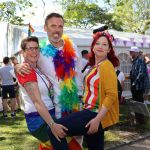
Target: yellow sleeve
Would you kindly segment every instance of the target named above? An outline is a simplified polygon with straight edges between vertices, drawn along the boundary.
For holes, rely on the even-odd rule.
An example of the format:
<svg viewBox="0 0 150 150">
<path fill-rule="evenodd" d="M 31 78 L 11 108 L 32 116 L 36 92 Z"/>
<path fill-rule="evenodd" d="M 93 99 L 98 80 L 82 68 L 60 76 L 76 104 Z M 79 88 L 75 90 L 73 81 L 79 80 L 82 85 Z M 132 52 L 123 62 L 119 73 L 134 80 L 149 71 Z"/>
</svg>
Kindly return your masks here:
<svg viewBox="0 0 150 150">
<path fill-rule="evenodd" d="M 115 70 L 113 66 L 110 62 L 106 61 L 109 63 L 105 63 L 100 66 L 100 70 L 101 86 L 101 92 L 104 92 L 100 94 L 104 95 L 101 97 L 103 97 L 102 102 L 102 106 L 106 107 L 109 110 L 113 104 L 114 102 L 114 101 L 118 100 L 117 82 L 117 78 Z"/>
</svg>

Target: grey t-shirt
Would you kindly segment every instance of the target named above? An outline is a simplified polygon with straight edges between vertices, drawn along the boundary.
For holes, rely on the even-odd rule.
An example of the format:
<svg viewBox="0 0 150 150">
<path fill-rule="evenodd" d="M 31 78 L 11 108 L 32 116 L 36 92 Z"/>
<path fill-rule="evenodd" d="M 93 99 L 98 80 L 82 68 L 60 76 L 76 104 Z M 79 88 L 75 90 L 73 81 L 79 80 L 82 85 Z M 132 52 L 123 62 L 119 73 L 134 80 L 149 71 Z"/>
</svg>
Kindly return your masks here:
<svg viewBox="0 0 150 150">
<path fill-rule="evenodd" d="M 7 66 L 0 67 L 0 77 L 2 81 L 2 85 L 13 85 L 14 84 L 13 80 L 13 76 L 11 75 L 10 70 L 11 70 L 14 68 L 10 65 L 5 65 Z"/>
</svg>

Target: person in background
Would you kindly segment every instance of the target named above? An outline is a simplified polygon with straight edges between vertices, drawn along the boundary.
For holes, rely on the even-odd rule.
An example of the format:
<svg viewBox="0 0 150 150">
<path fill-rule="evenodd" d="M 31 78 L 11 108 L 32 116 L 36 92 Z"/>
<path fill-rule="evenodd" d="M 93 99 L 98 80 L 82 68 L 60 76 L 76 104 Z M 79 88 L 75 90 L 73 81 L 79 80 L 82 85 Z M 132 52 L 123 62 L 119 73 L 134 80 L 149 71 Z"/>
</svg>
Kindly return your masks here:
<svg viewBox="0 0 150 150">
<path fill-rule="evenodd" d="M 89 58 L 89 54 L 88 50 L 83 50 L 81 51 L 82 59 L 82 70 L 81 71 L 83 74 L 84 77 L 87 72 L 88 72 L 89 68 L 89 63 L 88 65 Z"/>
<path fill-rule="evenodd" d="M 16 98 L 17 110 L 19 113 L 21 110 L 20 102 L 19 95 L 19 86 L 17 81 L 16 78 L 13 78 L 14 82 L 14 86 Z M 13 57 L 10 58 L 13 65 L 14 66 L 18 64 L 18 62 L 17 58 L 13 56 Z"/>
<path fill-rule="evenodd" d="M 89 56 L 88 52 L 89 54 L 88 50 L 83 50 L 81 51 L 82 59 L 82 63 L 83 69 L 85 67 L 88 62 L 89 58 Z"/>
<path fill-rule="evenodd" d="M 131 49 L 129 51 L 133 61 L 132 60 L 132 65 L 130 73 L 131 89 L 132 97 L 134 101 L 142 102 L 143 104 L 144 100 L 144 93 L 147 88 L 148 90 L 150 85 L 149 82 L 149 78 L 148 76 L 147 67 L 143 56 L 142 58 L 139 52 L 140 52 L 140 51 L 138 47 L 131 47 Z M 137 124 L 141 124 L 145 123 L 145 120 L 143 115 L 139 113 L 135 113 L 135 117 L 136 121 Z"/>
<path fill-rule="evenodd" d="M 124 100 L 124 98 L 122 94 L 122 93 L 124 89 L 124 85 L 125 77 L 124 73 L 117 68 L 119 67 L 117 67 L 115 68 L 118 80 L 119 84 L 118 82 L 119 86 L 118 84 L 118 97 L 121 104 Z"/>
<path fill-rule="evenodd" d="M 84 135 L 87 145 L 89 150 L 104 150 L 104 129 L 112 125 L 113 125 L 119 121 L 119 105 L 118 101 L 117 82 L 117 78 L 115 68 L 119 65 L 119 61 L 114 52 L 112 44 L 112 36 L 107 32 L 97 32 L 94 36 L 93 41 L 91 47 L 91 57 L 89 60 L 89 64 L 92 66 L 89 72 L 85 78 L 85 89 L 83 98 L 84 102 L 83 110 L 78 112 L 73 113 L 66 117 L 54 120 L 54 127 L 56 123 L 61 124 L 67 128 L 65 132 L 67 136 Z M 68 146 L 65 138 L 58 139 L 54 136 L 52 130 L 49 136 L 52 144 L 55 150 L 68 150 Z"/>
<path fill-rule="evenodd" d="M 9 116 L 7 115 L 8 109 L 8 102 L 7 104 L 8 99 L 10 99 L 11 115 L 11 117 L 15 117 L 16 116 L 15 109 L 16 100 L 15 99 L 15 95 L 14 86 L 13 77 L 10 72 L 10 70 L 14 69 L 13 68 L 10 64 L 10 60 L 9 57 L 4 57 L 3 60 L 4 66 L 2 67 L 0 67 L 0 77 L 2 81 L 2 99 L 3 103 L 2 101 L 3 107 L 3 117 L 6 118 Z"/>
<path fill-rule="evenodd" d="M 144 103 L 146 104 L 150 104 L 149 97 L 149 89 L 146 89 L 144 95 Z M 150 81 L 150 58 L 147 56 L 145 56 L 145 60 L 147 67 L 147 68 L 149 79 Z"/>
<path fill-rule="evenodd" d="M 13 56 L 10 58 L 13 65 L 14 66 L 18 64 L 19 64 L 19 63 L 16 57 Z"/>
</svg>

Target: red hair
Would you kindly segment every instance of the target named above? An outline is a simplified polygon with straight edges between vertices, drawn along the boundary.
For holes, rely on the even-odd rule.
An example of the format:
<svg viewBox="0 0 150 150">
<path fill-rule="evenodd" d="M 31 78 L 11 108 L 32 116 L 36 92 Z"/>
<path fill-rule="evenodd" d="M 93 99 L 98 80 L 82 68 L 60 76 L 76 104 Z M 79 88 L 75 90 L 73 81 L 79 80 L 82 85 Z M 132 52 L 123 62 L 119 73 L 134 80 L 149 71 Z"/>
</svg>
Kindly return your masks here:
<svg viewBox="0 0 150 150">
<path fill-rule="evenodd" d="M 108 42 L 110 49 L 109 53 L 107 55 L 108 60 L 112 63 L 114 67 L 120 66 L 118 65 L 120 64 L 119 61 L 118 57 L 115 55 L 115 52 L 113 48 L 112 41 L 113 41 L 113 37 L 107 32 L 98 32 L 93 36 L 93 40 L 91 46 L 91 52 L 89 60 L 89 65 L 91 65 L 91 66 L 95 65 L 95 55 L 93 51 L 93 49 L 98 39 L 103 36 L 103 37 L 107 37 L 105 38 L 109 41 Z"/>
</svg>

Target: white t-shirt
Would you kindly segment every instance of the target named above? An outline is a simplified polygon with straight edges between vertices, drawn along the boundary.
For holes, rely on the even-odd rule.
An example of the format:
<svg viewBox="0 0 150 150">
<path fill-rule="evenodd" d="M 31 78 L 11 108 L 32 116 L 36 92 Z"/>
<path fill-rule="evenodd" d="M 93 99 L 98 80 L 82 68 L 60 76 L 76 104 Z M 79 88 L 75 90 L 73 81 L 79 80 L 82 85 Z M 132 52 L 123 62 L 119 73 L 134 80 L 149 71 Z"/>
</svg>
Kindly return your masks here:
<svg viewBox="0 0 150 150">
<path fill-rule="evenodd" d="M 85 67 L 88 62 L 88 60 L 84 58 L 82 58 L 82 69 Z"/>
<path fill-rule="evenodd" d="M 0 67 L 0 77 L 2 81 L 2 85 L 14 85 L 13 77 L 11 73 L 9 72 L 14 69 L 13 68 L 11 65 L 6 65 L 2 67 Z"/>
<path fill-rule="evenodd" d="M 55 98 L 54 97 L 55 107 L 55 112 L 56 118 L 60 118 L 61 116 L 61 107 L 58 103 L 59 101 L 58 96 L 59 96 L 61 91 L 60 90 L 60 84 L 61 80 L 58 80 L 58 77 L 56 75 L 55 69 L 53 61 L 53 57 L 51 56 L 47 56 L 49 57 L 42 55 L 44 54 L 40 53 L 40 58 L 39 56 L 38 64 L 40 67 L 42 71 L 43 72 L 48 76 L 54 86 L 54 90 L 55 94 L 54 92 Z M 76 78 L 75 78 L 78 88 L 78 92 L 79 90 L 78 94 L 81 95 L 82 95 L 83 92 L 82 91 L 83 82 L 82 84 L 83 78 L 83 76 L 81 72 L 82 68 L 82 64 L 80 56 L 77 51 L 76 48 L 75 48 L 76 52 L 77 59 L 75 61 L 75 70 L 77 73 Z M 74 48 L 75 46 L 74 44 L 73 46 Z"/>
<path fill-rule="evenodd" d="M 120 72 L 118 76 L 118 81 L 119 79 L 120 83 L 123 83 L 121 82 L 125 80 L 125 76 L 123 72 Z"/>
<path fill-rule="evenodd" d="M 36 73 L 37 80 L 38 86 L 41 96 L 41 98 L 48 110 L 50 110 L 54 108 L 52 101 L 48 95 L 48 87 L 47 89 L 46 84 L 49 85 L 49 83 L 45 76 L 41 74 L 40 75 L 40 76 Z M 37 111 L 31 99 L 28 95 L 24 87 L 19 83 L 21 95 L 23 100 L 24 104 L 23 108 L 25 113 L 28 114 L 33 112 L 37 112 Z M 45 84 L 44 82 L 45 80 Z"/>
</svg>

